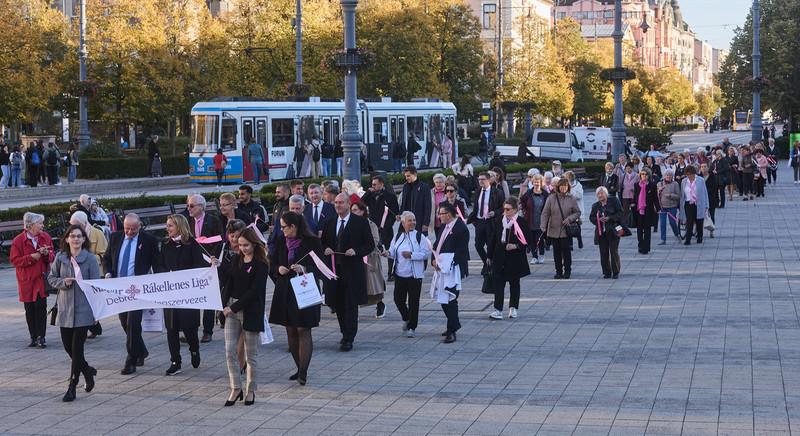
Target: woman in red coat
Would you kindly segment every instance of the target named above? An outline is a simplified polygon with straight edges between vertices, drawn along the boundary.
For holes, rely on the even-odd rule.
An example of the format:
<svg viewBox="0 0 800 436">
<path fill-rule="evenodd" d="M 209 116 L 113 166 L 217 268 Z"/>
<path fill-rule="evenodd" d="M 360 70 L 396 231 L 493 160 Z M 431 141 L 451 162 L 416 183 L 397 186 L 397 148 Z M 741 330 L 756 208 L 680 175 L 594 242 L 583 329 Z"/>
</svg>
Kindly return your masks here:
<svg viewBox="0 0 800 436">
<path fill-rule="evenodd" d="M 52 240 L 49 234 L 43 231 L 45 216 L 27 211 L 23 216 L 24 230 L 13 240 L 10 253 L 10 263 L 15 266 L 20 301 L 24 303 L 26 319 L 31 339 L 29 347 L 46 348 L 45 336 L 47 309 L 47 295 L 45 291 L 44 274 L 49 270 L 49 266 L 55 256 Z"/>
</svg>

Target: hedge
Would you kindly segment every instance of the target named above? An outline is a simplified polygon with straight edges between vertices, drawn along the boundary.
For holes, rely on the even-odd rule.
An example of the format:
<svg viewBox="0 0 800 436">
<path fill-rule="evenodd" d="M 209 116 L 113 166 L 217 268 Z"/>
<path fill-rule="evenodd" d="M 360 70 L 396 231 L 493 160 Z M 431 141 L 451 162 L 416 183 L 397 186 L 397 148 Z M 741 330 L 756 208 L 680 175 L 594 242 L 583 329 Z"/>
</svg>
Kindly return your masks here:
<svg viewBox="0 0 800 436">
<path fill-rule="evenodd" d="M 85 179 L 106 179 L 129 178 L 147 177 L 149 166 L 147 156 L 124 156 L 126 157 L 108 158 L 81 158 L 78 168 L 78 178 Z M 162 175 L 177 175 L 188 174 L 188 161 L 186 157 L 182 156 L 169 156 L 162 157 Z"/>
</svg>

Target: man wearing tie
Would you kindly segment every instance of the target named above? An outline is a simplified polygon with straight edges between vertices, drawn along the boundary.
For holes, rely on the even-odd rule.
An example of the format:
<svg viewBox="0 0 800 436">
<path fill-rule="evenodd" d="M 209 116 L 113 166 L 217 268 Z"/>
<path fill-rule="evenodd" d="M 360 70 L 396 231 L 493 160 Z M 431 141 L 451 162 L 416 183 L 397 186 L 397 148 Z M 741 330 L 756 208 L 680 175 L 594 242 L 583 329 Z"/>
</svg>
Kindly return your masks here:
<svg viewBox="0 0 800 436">
<path fill-rule="evenodd" d="M 322 201 L 322 192 L 321 187 L 317 184 L 310 184 L 308 188 L 308 195 L 310 202 L 306 204 L 303 213 L 306 222 L 309 226 L 310 231 L 316 236 L 320 237 L 323 229 L 327 221 L 334 218 L 336 214 L 335 210 L 332 204 Z"/>
<path fill-rule="evenodd" d="M 106 278 L 145 275 L 150 273 L 158 253 L 158 243 L 156 239 L 144 232 L 140 232 L 141 224 L 139 217 L 132 213 L 125 216 L 123 224 L 123 231 L 116 232 L 111 235 L 108 249 L 103 260 Z M 142 366 L 148 353 L 142 337 L 142 309 L 118 314 L 123 329 L 126 333 L 126 341 L 127 355 L 124 367 L 121 371 L 122 376 L 136 373 L 136 366 Z"/>
<path fill-rule="evenodd" d="M 334 270 L 338 277 L 328 288 L 326 294 L 326 304 L 335 307 L 342 337 L 340 344 L 340 351 L 351 351 L 357 330 L 358 314 L 359 305 L 367 304 L 366 269 L 363 258 L 374 250 L 375 246 L 367 219 L 350 213 L 350 200 L 348 194 L 340 193 L 334 201 L 336 217 L 325 224 L 322 236 L 322 244 L 325 249 L 324 255 L 332 259 Z"/>
<path fill-rule="evenodd" d="M 195 238 L 202 236 L 205 237 L 222 236 L 224 231 L 220 219 L 213 215 L 205 213 L 206 201 L 202 195 L 198 194 L 194 194 L 189 197 L 188 207 L 187 209 L 189 214 L 188 221 L 190 231 Z M 215 311 L 211 310 L 203 310 L 203 335 L 200 342 L 206 343 L 212 341 L 213 329 L 215 322 Z M 222 243 L 214 243 L 201 245 L 207 252 L 211 256 L 221 258 Z"/>
<path fill-rule="evenodd" d="M 486 264 L 487 254 L 486 250 L 490 232 L 492 227 L 491 220 L 501 215 L 504 199 L 504 194 L 497 188 L 492 186 L 488 172 L 481 172 L 478 177 L 478 181 L 481 189 L 475 193 L 475 197 L 473 203 L 475 205 L 468 219 L 468 223 L 474 224 L 475 230 L 475 247 L 484 265 Z"/>
</svg>

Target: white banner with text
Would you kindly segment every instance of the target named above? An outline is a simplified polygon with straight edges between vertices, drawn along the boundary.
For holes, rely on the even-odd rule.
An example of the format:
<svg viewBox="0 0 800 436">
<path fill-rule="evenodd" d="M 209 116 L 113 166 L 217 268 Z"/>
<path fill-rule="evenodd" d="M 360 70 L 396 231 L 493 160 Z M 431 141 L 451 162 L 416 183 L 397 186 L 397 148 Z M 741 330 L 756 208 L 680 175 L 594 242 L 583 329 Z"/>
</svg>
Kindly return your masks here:
<svg viewBox="0 0 800 436">
<path fill-rule="evenodd" d="M 95 319 L 100 319 L 120 313 L 142 309 L 176 308 L 191 309 L 207 309 L 222 310 L 220 288 L 216 267 L 209 267 L 138 276 L 92 280 L 78 280 L 78 284 L 83 291 L 92 309 Z"/>
</svg>

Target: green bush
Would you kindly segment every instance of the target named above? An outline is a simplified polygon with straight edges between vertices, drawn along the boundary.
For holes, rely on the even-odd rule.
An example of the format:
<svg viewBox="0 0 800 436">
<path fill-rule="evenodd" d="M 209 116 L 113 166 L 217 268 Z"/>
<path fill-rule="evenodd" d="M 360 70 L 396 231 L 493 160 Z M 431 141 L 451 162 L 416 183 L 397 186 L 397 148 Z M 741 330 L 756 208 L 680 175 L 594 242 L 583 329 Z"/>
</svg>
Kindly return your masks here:
<svg viewBox="0 0 800 436">
<path fill-rule="evenodd" d="M 148 177 L 147 173 L 149 166 L 147 156 L 130 156 L 128 157 L 106 158 L 80 158 L 80 163 L 78 167 L 78 177 L 84 179 L 110 179 L 125 178 Z M 185 155 L 176 156 L 162 157 L 162 175 L 175 175 L 188 174 L 188 163 Z"/>
<path fill-rule="evenodd" d="M 672 144 L 672 133 L 665 128 L 655 127 L 629 127 L 627 130 L 627 134 L 636 138 L 637 142 L 637 148 L 640 150 L 645 151 L 649 150 L 650 144 L 655 144 L 659 146 L 666 146 Z"/>
</svg>

